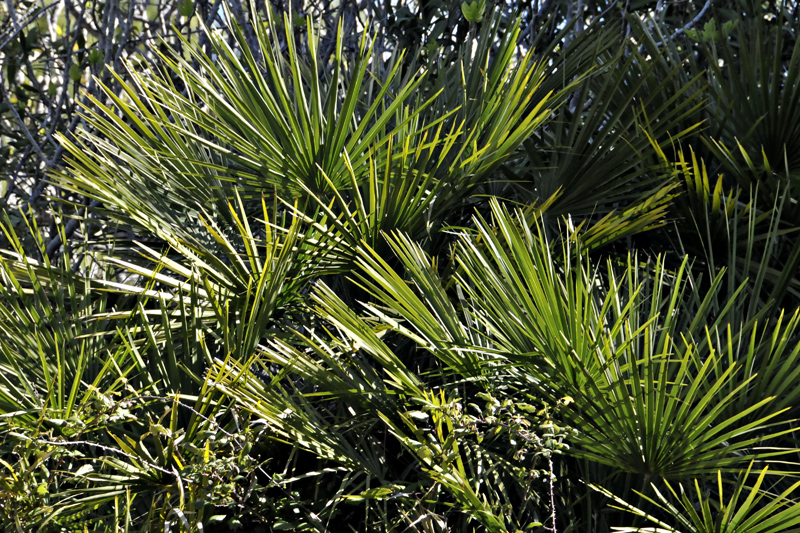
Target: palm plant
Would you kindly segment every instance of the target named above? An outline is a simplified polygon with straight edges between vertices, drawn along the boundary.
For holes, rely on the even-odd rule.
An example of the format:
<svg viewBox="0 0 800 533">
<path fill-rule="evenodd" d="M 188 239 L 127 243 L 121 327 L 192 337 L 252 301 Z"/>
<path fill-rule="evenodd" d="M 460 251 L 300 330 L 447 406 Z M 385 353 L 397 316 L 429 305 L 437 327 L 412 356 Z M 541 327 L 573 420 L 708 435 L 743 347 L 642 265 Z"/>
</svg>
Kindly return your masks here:
<svg viewBox="0 0 800 533">
<path fill-rule="evenodd" d="M 457 505 L 490 529 L 500 531 L 512 526 L 493 510 L 515 500 L 501 463 L 480 467 L 491 455 L 490 449 L 464 449 L 463 416 L 455 405 L 465 401 L 465 391 L 478 389 L 484 396 L 514 389 L 503 408 L 530 397 L 551 404 L 570 398 L 560 412 L 567 425 L 580 430 L 572 439 L 570 455 L 649 477 L 676 479 L 732 470 L 753 459 L 768 460 L 782 451 L 750 451 L 754 446 L 777 439 L 793 429 L 769 425 L 783 412 L 765 395 L 756 403 L 741 405 L 755 376 L 740 380 L 735 360 L 722 373 L 721 358 L 692 340 L 694 334 L 715 336 L 707 313 L 723 279 L 719 276 L 708 296 L 685 302 L 687 264 L 671 275 L 663 263 L 641 264 L 632 258 L 622 273 L 573 263 L 570 238 L 564 237 L 557 256 L 540 223 L 530 229 L 523 214 L 513 216 L 495 203 L 492 224 L 477 218 L 475 234 L 463 233 L 456 244 L 454 276 L 449 283 L 442 279 L 420 247 L 401 235 L 389 240 L 405 273 L 405 280 L 375 253 L 365 249 L 359 261 L 362 272 L 356 279 L 374 300 L 364 306 L 365 318 L 360 318 L 323 285 L 315 291 L 316 314 L 337 330 L 331 340 L 299 338 L 306 351 L 281 342 L 265 352 L 266 360 L 283 368 L 267 389 L 247 377 L 245 367 L 221 368 L 213 375 L 224 391 L 268 419 L 278 438 L 296 441 L 309 452 L 347 469 L 374 464 L 353 451 L 349 462 L 319 439 L 331 435 L 320 431 L 317 408 L 300 398 L 323 395 L 347 406 L 358 420 L 366 416 L 372 426 L 382 421 L 406 449 L 416 455 L 427 478 L 451 493 Z M 387 330 L 398 333 L 435 358 L 430 371 L 415 374 L 386 344 Z M 278 379 L 294 371 L 314 386 L 313 393 L 279 388 Z M 476 484 L 501 500 L 494 502 L 466 483 L 468 473 L 488 468 L 497 474 Z M 380 395 L 374 387 L 389 387 L 400 391 L 408 406 L 365 399 Z M 379 478 L 390 495 L 404 484 L 384 471 Z M 449 421 L 446 426 L 419 424 L 429 416 L 426 409 Z M 441 382 L 435 402 L 422 381 Z M 447 295 L 448 283 L 459 297 L 458 309 Z M 348 441 L 349 430 L 341 429 L 340 443 Z M 297 419 L 283 420 L 286 409 Z"/>
<path fill-rule="evenodd" d="M 66 194 L 92 201 L 90 212 L 71 221 L 81 229 L 52 260 L 43 242 L 32 258 L 8 222 L 3 231 L 12 248 L 0 256 L 0 431 L 3 451 L 0 504 L 12 514 L 8 527 L 68 530 L 87 518 L 95 529 L 197 531 L 242 524 L 282 530 L 559 531 L 644 530 L 646 520 L 667 531 L 772 531 L 795 527 L 793 469 L 797 399 L 799 249 L 795 237 L 791 168 L 774 183 L 747 188 L 776 166 L 770 152 L 762 165 L 752 162 L 761 119 L 784 134 L 791 130 L 779 115 L 791 112 L 796 52 L 790 53 L 784 78 L 751 67 L 748 51 L 716 38 L 713 27 L 668 36 L 660 19 L 605 12 L 587 27 L 577 21 L 533 38 L 542 48 L 530 48 L 518 23 L 467 4 L 469 40 L 460 48 L 423 56 L 382 49 L 367 31 L 351 50 L 341 25 L 328 55 L 312 22 L 302 36 L 291 13 L 279 21 L 272 10 L 246 28 L 232 22 L 226 31 L 201 27 L 209 54 L 187 36 L 182 54 L 163 46 L 156 62 L 129 61 L 118 92 L 105 86 L 105 102 L 94 100 L 78 138 L 61 138 L 70 158 L 52 180 Z M 740 71 L 759 102 L 723 102 L 744 86 L 727 74 Z M 734 157 L 730 125 L 754 121 Z M 714 122 L 701 132 L 700 123 L 708 108 Z M 599 508 L 612 501 L 632 513 Z M 774 42 L 784 38 L 764 21 Z"/>
<path fill-rule="evenodd" d="M 679 140 L 696 129 L 700 118 L 702 80 L 700 75 L 689 76 L 681 66 L 681 58 L 674 48 L 659 49 L 640 20 L 635 19 L 640 43 L 625 42 L 621 50 L 615 43 L 616 49 L 601 47 L 596 50 L 596 71 L 571 94 L 569 105 L 560 108 L 557 116 L 550 126 L 525 141 L 525 161 L 515 166 L 521 170 L 515 177 L 527 191 L 520 197 L 543 201 L 561 191 L 550 211 L 553 216 L 569 214 L 573 217 L 607 214 L 622 203 L 639 203 L 669 183 L 671 174 L 658 160 L 659 143 Z M 585 43 L 579 42 L 572 46 L 586 47 Z"/>
<path fill-rule="evenodd" d="M 695 481 L 695 499 L 691 498 L 688 491 L 681 485 L 677 491 L 670 484 L 666 483 L 667 495 L 655 489 L 657 501 L 646 497 L 653 504 L 677 519 L 678 527 L 672 526 L 618 498 L 604 489 L 592 487 L 613 499 L 627 511 L 645 518 L 661 527 L 641 528 L 616 528 L 621 532 L 668 532 L 687 531 L 695 533 L 716 531 L 733 532 L 763 532 L 796 531 L 799 518 L 798 513 L 800 509 L 787 498 L 798 488 L 797 482 L 778 495 L 771 494 L 769 489 L 763 489 L 769 468 L 754 473 L 750 464 L 732 485 L 733 492 L 726 501 L 723 495 L 725 491 L 721 474 L 717 474 L 718 501 L 712 501 L 702 489 L 699 483 Z M 747 483 L 751 476 L 758 475 L 751 487 Z M 672 501 L 679 501 L 677 505 Z"/>
<path fill-rule="evenodd" d="M 729 22 L 716 24 L 720 29 L 696 35 L 704 60 L 710 71 L 710 91 L 712 99 L 709 111 L 713 113 L 718 130 L 712 132 L 712 137 L 735 152 L 741 150 L 736 164 L 731 165 L 725 156 L 721 160 L 742 185 L 749 186 L 757 177 L 737 172 L 748 158 L 765 161 L 766 167 L 758 171 L 772 169 L 788 177 L 794 175 L 797 164 L 794 145 L 797 112 L 797 80 L 800 64 L 800 50 L 796 42 L 786 39 L 787 32 L 795 22 L 787 19 L 782 11 L 774 20 L 766 14 L 762 6 L 754 4 L 751 17 L 734 16 Z M 726 151 L 719 146 L 718 152 Z M 770 54 L 763 53 L 766 48 Z"/>
<path fill-rule="evenodd" d="M 125 380 L 136 367 L 136 362 L 113 326 L 108 321 L 96 320 L 97 316 L 110 310 L 110 294 L 98 290 L 103 281 L 77 275 L 72 272 L 68 254 L 53 265 L 44 253 L 39 261 L 24 255 L 22 244 L 7 222 L 1 228 L 17 251 L 4 250 L 0 257 L 2 333 L 0 360 L 3 369 L 0 396 L 5 414 L 13 411 L 16 422 L 64 425 L 89 403 L 99 396 L 106 396 L 122 389 Z"/>
</svg>

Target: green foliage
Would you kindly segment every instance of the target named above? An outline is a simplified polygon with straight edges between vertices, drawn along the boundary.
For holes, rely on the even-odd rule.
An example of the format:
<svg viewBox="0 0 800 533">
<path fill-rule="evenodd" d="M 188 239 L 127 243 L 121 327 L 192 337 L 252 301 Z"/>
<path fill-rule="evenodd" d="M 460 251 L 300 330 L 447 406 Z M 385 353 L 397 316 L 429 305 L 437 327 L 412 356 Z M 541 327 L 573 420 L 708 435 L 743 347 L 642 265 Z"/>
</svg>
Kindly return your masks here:
<svg viewBox="0 0 800 533">
<path fill-rule="evenodd" d="M 797 482 L 775 497 L 771 497 L 768 490 L 762 489 L 768 472 L 768 466 L 759 472 L 752 472 L 751 464 L 733 484 L 733 492 L 727 501 L 723 498 L 724 491 L 722 475 L 717 476 L 717 486 L 719 493 L 719 501 L 711 501 L 701 489 L 699 483 L 695 481 L 693 498 L 680 486 L 678 492 L 670 484 L 666 484 L 671 500 L 656 489 L 655 493 L 658 501 L 646 498 L 651 503 L 667 511 L 676 518 L 681 530 L 676 529 L 622 501 L 618 501 L 626 510 L 644 517 L 662 528 L 619 528 L 620 532 L 690 531 L 694 533 L 707 532 L 742 532 L 747 531 L 772 532 L 795 531 L 800 519 L 800 510 L 797 505 L 792 505 L 787 498 L 800 486 Z M 757 474 L 757 478 L 751 487 L 747 485 L 751 476 Z M 593 487 L 614 499 L 619 500 L 607 491 Z M 673 501 L 679 502 L 677 508 Z M 698 508 L 696 501 L 701 502 Z"/>
<path fill-rule="evenodd" d="M 63 78 L 88 87 L 80 129 L 57 135 L 67 161 L 50 175 L 55 210 L 44 218 L 34 209 L 3 212 L 0 287 L 0 527 L 10 531 L 671 531 L 763 533 L 796 530 L 800 331 L 800 252 L 794 151 L 798 52 L 791 15 L 746 3 L 691 14 L 681 6 L 636 2 L 595 12 L 596 5 L 521 6 L 523 16 L 511 18 L 481 2 L 395 6 L 354 38 L 346 5 L 336 22 L 271 8 L 246 14 L 235 0 L 222 4 L 226 29 L 204 15 L 205 2 L 181 1 L 173 7 L 182 24 L 172 39 L 113 66 L 92 42 Z M 18 46 L 38 46 L 36 33 L 28 30 Z M 22 64 L 3 65 L 15 77 Z"/>
<path fill-rule="evenodd" d="M 480 2 L 474 1 L 470 3 L 462 2 L 461 7 L 462 13 L 468 22 L 473 23 L 481 22 L 483 18 L 486 9 L 485 0 L 481 0 Z"/>
</svg>

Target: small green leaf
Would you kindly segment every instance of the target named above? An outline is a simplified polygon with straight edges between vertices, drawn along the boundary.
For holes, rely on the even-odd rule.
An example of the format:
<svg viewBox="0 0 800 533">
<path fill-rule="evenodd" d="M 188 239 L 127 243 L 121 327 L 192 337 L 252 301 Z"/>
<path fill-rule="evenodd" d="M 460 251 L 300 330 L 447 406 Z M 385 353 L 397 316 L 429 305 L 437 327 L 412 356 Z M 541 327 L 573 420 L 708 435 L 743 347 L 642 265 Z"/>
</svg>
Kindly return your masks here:
<svg viewBox="0 0 800 533">
<path fill-rule="evenodd" d="M 69 73 L 70 79 L 75 82 L 79 82 L 82 78 L 82 69 L 78 65 L 74 64 L 70 67 Z"/>
<path fill-rule="evenodd" d="M 89 53 L 88 58 L 89 62 L 93 65 L 95 65 L 100 62 L 103 58 L 103 55 L 101 51 L 97 49 L 94 49 Z"/>
<path fill-rule="evenodd" d="M 721 40 L 722 36 L 720 32 L 717 28 L 716 19 L 711 19 L 704 25 L 703 38 L 706 41 L 712 42 L 716 41 Z"/>
<path fill-rule="evenodd" d="M 79 476 L 83 476 L 89 473 L 94 471 L 94 469 L 92 465 L 91 464 L 87 464 L 82 466 L 76 471 L 74 475 L 77 477 Z"/>
<path fill-rule="evenodd" d="M 385 487 L 381 487 L 379 488 L 369 489 L 361 492 L 361 496 L 368 499 L 379 499 L 384 498 L 392 494 L 392 489 Z"/>
<path fill-rule="evenodd" d="M 724 23 L 722 27 L 722 38 L 728 38 L 731 34 L 737 27 L 739 22 L 738 20 L 732 20 Z"/>
<path fill-rule="evenodd" d="M 486 5 L 485 0 L 480 0 L 469 3 L 463 1 L 461 5 L 462 13 L 469 23 L 476 23 L 481 21 L 484 15 Z"/>
<path fill-rule="evenodd" d="M 188 18 L 192 16 L 194 12 L 194 2 L 191 0 L 184 0 L 179 3 L 178 7 L 178 11 L 181 16 Z"/>
<path fill-rule="evenodd" d="M 45 418 L 42 423 L 47 427 L 63 427 L 69 424 L 67 420 L 52 418 Z"/>
<path fill-rule="evenodd" d="M 492 403 L 494 402 L 494 398 L 493 398 L 488 394 L 484 392 L 478 392 L 476 395 L 477 397 L 486 401 L 487 402 Z"/>
<path fill-rule="evenodd" d="M 690 39 L 695 42 L 702 42 L 702 34 L 695 29 L 688 29 L 684 31 L 684 33 Z"/>
</svg>

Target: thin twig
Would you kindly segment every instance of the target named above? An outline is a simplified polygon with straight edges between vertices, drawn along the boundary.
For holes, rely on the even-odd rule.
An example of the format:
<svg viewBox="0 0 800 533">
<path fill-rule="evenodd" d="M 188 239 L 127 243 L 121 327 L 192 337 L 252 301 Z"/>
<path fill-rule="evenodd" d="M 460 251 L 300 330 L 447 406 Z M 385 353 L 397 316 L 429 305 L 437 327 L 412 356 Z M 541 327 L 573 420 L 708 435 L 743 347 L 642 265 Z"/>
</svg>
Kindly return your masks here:
<svg viewBox="0 0 800 533">
<path fill-rule="evenodd" d="M 697 15 L 689 22 L 684 26 L 676 31 L 672 36 L 665 41 L 656 43 L 656 46 L 662 46 L 672 41 L 687 30 L 691 29 L 694 25 L 698 23 L 712 5 L 712 0 L 707 0 L 703 7 Z"/>
<path fill-rule="evenodd" d="M 551 530 L 553 533 L 557 533 L 556 522 L 556 513 L 554 497 L 554 471 L 552 457 L 552 453 L 548 458 L 549 463 L 550 475 L 550 501 L 552 516 L 552 526 Z"/>
<path fill-rule="evenodd" d="M 137 457 L 118 449 L 99 444 L 89 441 L 66 441 L 62 442 L 45 440 L 46 439 L 38 439 L 38 442 L 56 446 L 79 445 L 84 445 L 104 450 L 105 451 L 112 452 L 124 456 L 137 462 L 141 462 L 147 466 L 153 469 L 174 477 L 174 472 L 153 464 L 143 461 L 141 457 Z"/>
<path fill-rule="evenodd" d="M 28 17 L 29 18 L 21 23 L 16 22 L 16 18 L 12 17 L 15 28 L 2 44 L 0 44 L 0 52 L 20 33 L 28 26 L 40 18 L 50 9 L 59 4 L 59 0 L 42 8 Z"/>
</svg>

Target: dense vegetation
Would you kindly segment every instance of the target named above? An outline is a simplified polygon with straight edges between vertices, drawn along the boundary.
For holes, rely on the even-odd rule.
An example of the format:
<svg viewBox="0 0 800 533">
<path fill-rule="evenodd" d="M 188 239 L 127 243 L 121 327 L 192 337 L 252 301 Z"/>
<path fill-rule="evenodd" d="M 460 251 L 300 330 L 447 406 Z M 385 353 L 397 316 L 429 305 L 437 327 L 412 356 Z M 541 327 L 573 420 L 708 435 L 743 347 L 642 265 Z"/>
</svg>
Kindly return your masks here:
<svg viewBox="0 0 800 533">
<path fill-rule="evenodd" d="M 0 10 L 2 206 L 0 261 L 0 528 L 4 531 L 485 531 L 751 533 L 800 532 L 800 455 L 795 434 L 800 407 L 800 51 L 797 4 L 731 0 L 726 4 L 636 0 L 620 3 L 589 0 L 512 3 L 252 3 L 186 0 L 156 4 L 108 1 L 82 5 L 9 3 Z"/>
</svg>

